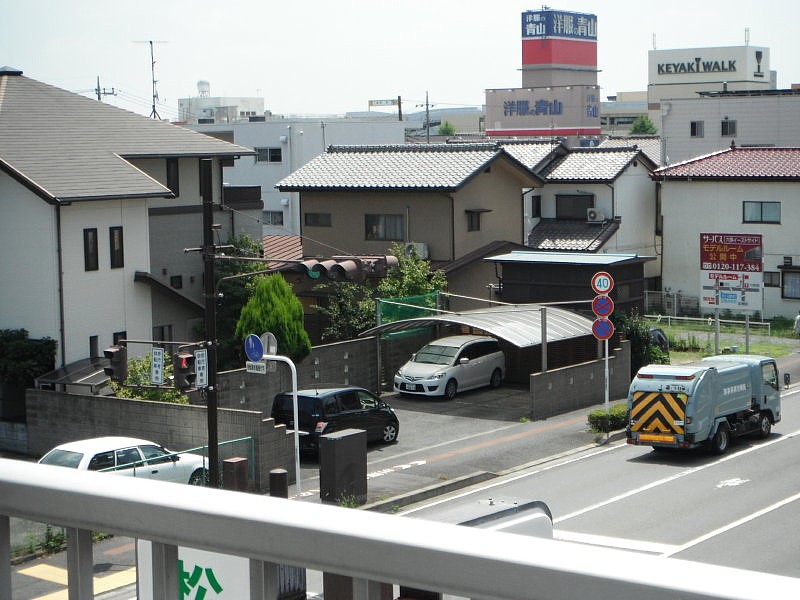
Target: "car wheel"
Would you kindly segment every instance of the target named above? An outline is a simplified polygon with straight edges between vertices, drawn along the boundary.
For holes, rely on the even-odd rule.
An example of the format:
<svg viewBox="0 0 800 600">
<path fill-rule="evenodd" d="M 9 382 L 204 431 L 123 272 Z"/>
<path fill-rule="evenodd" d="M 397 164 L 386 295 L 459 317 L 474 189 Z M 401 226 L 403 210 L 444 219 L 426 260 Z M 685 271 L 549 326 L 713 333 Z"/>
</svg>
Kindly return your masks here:
<svg viewBox="0 0 800 600">
<path fill-rule="evenodd" d="M 730 441 L 730 433 L 728 425 L 724 423 L 719 425 L 715 434 L 711 440 L 710 447 L 713 454 L 722 455 L 727 451 Z"/>
<path fill-rule="evenodd" d="M 383 430 L 383 439 L 384 443 L 391 443 L 397 440 L 398 435 L 399 431 L 399 424 L 391 422 L 384 425 Z"/>
<path fill-rule="evenodd" d="M 445 388 L 444 395 L 448 400 L 454 399 L 457 393 L 457 389 L 458 387 L 456 379 L 450 379 L 447 383 Z"/>
<path fill-rule="evenodd" d="M 497 388 L 501 385 L 502 381 L 502 371 L 498 368 L 493 371 L 490 381 L 490 386 L 493 388 Z"/>
<path fill-rule="evenodd" d="M 189 485 L 194 485 L 205 486 L 208 484 L 209 476 L 208 470 L 204 468 L 197 468 L 191 475 L 188 482 Z"/>
<path fill-rule="evenodd" d="M 771 432 L 771 421 L 769 417 L 766 413 L 761 413 L 760 418 L 759 436 L 762 440 L 768 438 Z"/>
</svg>

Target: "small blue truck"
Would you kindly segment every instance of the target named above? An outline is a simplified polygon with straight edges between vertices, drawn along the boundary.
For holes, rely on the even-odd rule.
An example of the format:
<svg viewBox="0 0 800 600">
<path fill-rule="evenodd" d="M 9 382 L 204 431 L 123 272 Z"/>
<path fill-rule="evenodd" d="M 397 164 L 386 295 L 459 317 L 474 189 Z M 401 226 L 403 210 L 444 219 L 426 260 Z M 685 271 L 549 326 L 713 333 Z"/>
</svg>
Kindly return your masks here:
<svg viewBox="0 0 800 600">
<path fill-rule="evenodd" d="M 780 389 L 777 365 L 774 359 L 766 356 L 725 354 L 681 365 L 665 365 L 653 364 L 641 367 L 631 384 L 628 399 L 627 443 L 637 445 L 649 445 L 655 449 L 708 447 L 714 454 L 726 453 L 732 438 L 752 434 L 765 438 L 769 436 L 772 426 L 781 420 Z"/>
</svg>

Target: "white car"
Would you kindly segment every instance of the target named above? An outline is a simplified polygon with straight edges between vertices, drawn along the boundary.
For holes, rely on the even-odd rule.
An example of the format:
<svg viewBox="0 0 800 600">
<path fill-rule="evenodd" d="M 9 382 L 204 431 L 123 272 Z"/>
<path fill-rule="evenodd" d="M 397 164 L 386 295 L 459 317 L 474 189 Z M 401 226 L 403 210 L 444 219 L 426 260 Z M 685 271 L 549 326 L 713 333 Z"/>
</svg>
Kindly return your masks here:
<svg viewBox="0 0 800 600">
<path fill-rule="evenodd" d="M 197 485 L 204 485 L 208 477 L 207 462 L 205 457 L 188 453 L 176 454 L 151 441 L 127 437 L 98 437 L 71 442 L 60 445 L 46 453 L 38 462 L 42 464 L 75 468 L 81 470 L 111 472 L 119 475 L 131 476 Z"/>
<path fill-rule="evenodd" d="M 505 358 L 497 339 L 485 336 L 467 335 L 458 335 L 439 339 L 429 343 L 412 356 L 397 372 L 394 378 L 394 391 L 404 394 L 413 394 L 429 396 L 444 396 L 450 399 L 454 398 L 457 392 L 489 385 L 496 388 L 501 385 L 505 371 Z"/>
</svg>

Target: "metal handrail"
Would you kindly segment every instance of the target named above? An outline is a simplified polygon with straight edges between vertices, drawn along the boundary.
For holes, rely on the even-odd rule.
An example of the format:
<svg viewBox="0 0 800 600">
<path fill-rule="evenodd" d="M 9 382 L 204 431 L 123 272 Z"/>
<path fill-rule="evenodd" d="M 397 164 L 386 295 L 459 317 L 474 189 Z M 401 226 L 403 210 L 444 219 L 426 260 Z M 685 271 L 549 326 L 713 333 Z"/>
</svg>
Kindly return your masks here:
<svg viewBox="0 0 800 600">
<path fill-rule="evenodd" d="M 277 564 L 288 564 L 354 577 L 354 597 L 369 600 L 380 597 L 377 582 L 393 583 L 466 597 L 530 600 L 589 598 L 596 600 L 618 600 L 626 598 L 662 600 L 800 598 L 800 579 L 568 542 L 479 529 L 339 507 L 215 489 L 128 478 L 113 478 L 99 474 L 0 458 L 0 558 L 7 554 L 9 515 L 71 527 L 80 552 L 90 551 L 88 531 L 99 530 L 151 541 L 158 546 L 160 561 L 154 560 L 154 597 L 170 597 L 179 546 L 250 558 L 251 573 L 268 571 Z M 92 560 L 74 558 L 77 571 L 71 572 L 70 587 L 91 580 Z M 11 598 L 11 575 L 9 562 L 0 562 L 0 597 Z M 251 600 L 275 596 L 250 591 Z M 70 597 L 89 598 L 90 590 Z M 159 581 L 166 586 L 155 591 Z"/>
</svg>

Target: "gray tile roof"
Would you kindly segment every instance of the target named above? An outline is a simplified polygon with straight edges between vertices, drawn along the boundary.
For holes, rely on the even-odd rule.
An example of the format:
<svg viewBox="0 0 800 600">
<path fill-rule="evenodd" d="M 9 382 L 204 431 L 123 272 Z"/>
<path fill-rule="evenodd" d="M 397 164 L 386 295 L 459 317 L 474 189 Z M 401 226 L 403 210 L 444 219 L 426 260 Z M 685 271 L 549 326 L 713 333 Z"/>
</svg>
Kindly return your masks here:
<svg viewBox="0 0 800 600">
<path fill-rule="evenodd" d="M 568 150 L 561 142 L 554 143 L 550 141 L 499 141 L 500 145 L 510 154 L 531 170 L 538 172 L 544 165 L 549 160 L 556 156 L 566 154 Z"/>
<path fill-rule="evenodd" d="M 251 149 L 231 144 L 168 123 L 147 118 L 31 79 L 10 68 L 0 68 L 0 167 L 48 200 L 70 201 L 124 197 L 169 196 L 169 190 L 128 162 L 125 158 L 164 157 L 190 157 L 233 156 L 253 153 Z"/>
<path fill-rule="evenodd" d="M 601 142 L 598 147 L 603 148 L 638 147 L 652 160 L 655 165 L 661 165 L 661 138 L 657 135 L 635 135 L 633 136 L 610 136 Z"/>
<path fill-rule="evenodd" d="M 496 160 L 507 160 L 514 164 L 529 186 L 540 182 L 539 178 L 495 143 L 479 143 L 475 144 L 421 144 L 366 146 L 332 146 L 327 151 L 277 183 L 276 187 L 282 191 L 303 190 L 323 190 L 346 189 L 456 190 Z"/>
<path fill-rule="evenodd" d="M 532 251 L 598 252 L 619 228 L 619 222 L 615 220 L 607 221 L 602 224 L 597 224 L 576 220 L 566 220 L 542 219 L 539 224 L 532 229 L 529 235 L 528 244 Z"/>
<path fill-rule="evenodd" d="M 612 182 L 637 158 L 643 158 L 651 169 L 655 166 L 638 148 L 580 148 L 570 150 L 569 154 L 555 159 L 541 171 L 540 175 L 550 183 L 579 182 Z"/>
</svg>

